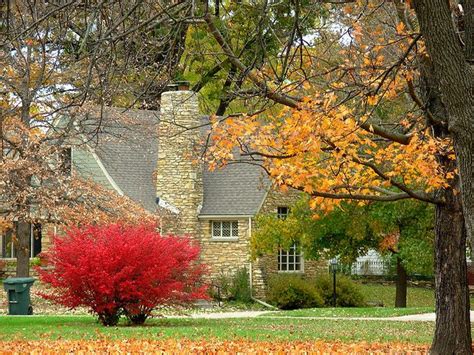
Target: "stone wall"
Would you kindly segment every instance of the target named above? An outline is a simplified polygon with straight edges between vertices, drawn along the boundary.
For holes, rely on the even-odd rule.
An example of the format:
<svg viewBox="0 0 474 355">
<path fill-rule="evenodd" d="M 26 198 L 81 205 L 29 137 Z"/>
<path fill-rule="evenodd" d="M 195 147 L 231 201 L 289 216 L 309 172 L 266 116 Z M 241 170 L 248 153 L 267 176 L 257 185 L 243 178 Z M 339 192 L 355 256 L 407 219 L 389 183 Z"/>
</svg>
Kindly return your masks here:
<svg viewBox="0 0 474 355">
<path fill-rule="evenodd" d="M 252 265 L 252 271 L 253 293 L 255 297 L 265 299 L 269 279 L 274 275 L 279 274 L 278 269 L 278 260 L 276 255 L 274 256 L 264 256 L 254 261 Z M 303 272 L 295 272 L 294 274 L 300 275 L 308 278 L 312 278 L 319 274 L 326 273 L 328 272 L 327 260 L 304 260 Z"/>
<path fill-rule="evenodd" d="M 10 277 L 16 277 L 16 266 L 17 264 L 16 259 L 3 259 L 4 264 L 2 270 L 0 270 L 0 279 Z M 37 265 L 36 261 L 37 259 L 35 257 L 34 259 L 30 259 L 30 277 L 38 278 L 38 274 L 36 270 L 35 271 L 35 266 Z M 1 289 L 0 292 L 2 292 Z"/>
<path fill-rule="evenodd" d="M 202 204 L 203 196 L 202 173 L 202 165 L 196 162 L 195 153 L 200 144 L 201 134 L 199 129 L 189 129 L 200 125 L 200 119 L 197 94 L 191 91 L 174 91 L 162 93 L 161 98 L 161 109 L 159 129 L 159 140 L 157 170 L 157 196 L 172 209 L 178 209 L 179 223 L 171 225 L 163 225 L 163 233 L 186 234 L 196 238 L 200 233 L 200 225 L 197 217 Z"/>
<path fill-rule="evenodd" d="M 238 222 L 238 240 L 217 240 L 212 238 L 211 227 L 212 220 L 201 220 L 201 259 L 208 268 L 211 280 L 220 275 L 232 276 L 238 269 L 245 267 L 249 269 L 250 257 L 250 246 L 249 223 L 249 219 L 236 219 Z"/>
<path fill-rule="evenodd" d="M 51 223 L 47 223 L 49 224 L 43 224 L 42 227 L 42 251 L 44 251 L 48 250 L 51 244 L 54 233 L 57 232 L 57 226 L 55 229 L 55 225 Z"/>
<path fill-rule="evenodd" d="M 278 255 L 270 255 L 261 257 L 253 261 L 252 266 L 252 277 L 253 293 L 255 297 L 265 299 L 268 282 L 269 278 L 279 273 L 278 268 Z M 261 208 L 260 213 L 277 213 L 277 207 L 288 207 L 295 203 L 301 196 L 301 192 L 291 189 L 286 192 L 271 189 L 269 192 Z M 307 277 L 313 277 L 320 273 L 327 272 L 327 261 L 303 260 L 303 271 L 294 273 Z"/>
</svg>

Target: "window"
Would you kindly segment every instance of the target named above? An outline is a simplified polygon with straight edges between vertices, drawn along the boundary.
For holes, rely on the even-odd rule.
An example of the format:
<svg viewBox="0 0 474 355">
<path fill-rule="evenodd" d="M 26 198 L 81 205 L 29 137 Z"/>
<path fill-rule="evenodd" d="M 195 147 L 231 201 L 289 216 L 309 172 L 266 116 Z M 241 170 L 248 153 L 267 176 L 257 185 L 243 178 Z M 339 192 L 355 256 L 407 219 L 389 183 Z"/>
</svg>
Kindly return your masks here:
<svg viewBox="0 0 474 355">
<path fill-rule="evenodd" d="M 1 258 L 15 258 L 16 256 L 14 238 L 13 234 L 13 230 L 8 230 L 2 235 L 0 235 L 1 247 Z M 30 233 L 30 257 L 35 257 L 41 252 L 42 246 L 42 233 L 40 224 L 35 224 L 31 226 Z"/>
<path fill-rule="evenodd" d="M 282 207 L 277 207 L 277 217 L 280 219 L 286 219 L 289 213 L 289 208 L 285 206 L 280 206 Z"/>
<path fill-rule="evenodd" d="M 70 147 L 66 147 L 61 150 L 59 154 L 60 169 L 65 175 L 70 176 L 72 171 L 72 148 Z"/>
<path fill-rule="evenodd" d="M 212 221 L 212 238 L 237 238 L 238 236 L 238 221 Z"/>
<path fill-rule="evenodd" d="M 296 244 L 295 244 L 287 250 L 280 249 L 278 253 L 278 272 L 303 272 L 303 257 Z"/>
<path fill-rule="evenodd" d="M 12 230 L 7 230 L 4 234 L 1 239 L 2 239 L 2 258 L 13 258 L 14 256 L 13 234 Z"/>
</svg>

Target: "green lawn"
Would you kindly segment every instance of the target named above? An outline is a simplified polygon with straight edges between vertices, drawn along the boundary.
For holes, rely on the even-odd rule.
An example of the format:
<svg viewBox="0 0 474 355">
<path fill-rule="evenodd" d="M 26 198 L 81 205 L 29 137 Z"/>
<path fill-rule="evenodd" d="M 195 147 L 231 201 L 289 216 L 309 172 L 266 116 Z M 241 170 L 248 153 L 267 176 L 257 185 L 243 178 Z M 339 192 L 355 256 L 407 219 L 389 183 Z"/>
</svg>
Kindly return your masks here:
<svg viewBox="0 0 474 355">
<path fill-rule="evenodd" d="M 416 322 L 360 321 L 336 320 L 274 319 L 267 318 L 210 320 L 202 319 L 155 319 L 147 321 L 145 326 L 127 326 L 123 324 L 116 327 L 107 328 L 98 324 L 92 316 L 0 316 L 0 340 L 6 341 L 17 340 L 97 339 L 105 337 L 112 339 L 132 338 L 137 339 L 155 339 L 178 338 L 234 340 L 238 339 L 261 340 L 338 340 L 346 342 L 366 341 L 371 342 L 388 342 L 392 341 L 429 344 L 434 330 L 434 322 Z"/>
<path fill-rule="evenodd" d="M 383 303 L 384 307 L 394 307 L 395 297 L 395 284 L 384 285 L 372 283 L 363 284 L 358 282 L 367 302 Z M 435 298 L 434 289 L 431 289 L 423 287 L 408 287 L 407 292 L 407 307 L 428 307 L 434 310 L 435 302 Z M 471 309 L 474 309 L 474 297 L 470 297 L 470 301 Z"/>
<path fill-rule="evenodd" d="M 274 312 L 260 316 L 263 317 L 377 317 L 375 318 L 384 317 L 391 317 L 398 316 L 434 312 L 434 307 L 421 307 L 399 308 L 373 307 L 369 307 L 367 308 L 316 308 Z"/>
<path fill-rule="evenodd" d="M 390 285 L 372 284 L 364 284 L 360 283 L 360 287 L 364 295 L 367 302 L 379 303 L 383 303 L 384 307 L 394 307 L 395 297 L 395 285 L 391 284 Z M 434 290 L 432 289 L 420 287 L 408 287 L 407 292 L 407 307 L 434 307 L 435 301 Z"/>
</svg>

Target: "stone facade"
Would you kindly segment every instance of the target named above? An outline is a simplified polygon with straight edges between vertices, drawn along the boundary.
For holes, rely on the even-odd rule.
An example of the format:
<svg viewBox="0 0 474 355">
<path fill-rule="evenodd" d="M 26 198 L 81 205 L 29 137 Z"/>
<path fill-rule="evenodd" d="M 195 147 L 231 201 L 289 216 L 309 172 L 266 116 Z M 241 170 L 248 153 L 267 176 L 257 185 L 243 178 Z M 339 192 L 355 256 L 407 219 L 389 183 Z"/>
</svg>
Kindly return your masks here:
<svg viewBox="0 0 474 355">
<path fill-rule="evenodd" d="M 253 293 L 255 297 L 265 299 L 266 295 L 267 284 L 270 277 L 279 273 L 278 268 L 278 255 L 272 256 L 263 256 L 252 262 L 251 274 L 252 280 Z M 290 206 L 301 196 L 301 192 L 294 190 L 290 190 L 287 192 L 283 192 L 271 189 L 269 192 L 260 210 L 260 213 L 277 213 L 278 207 L 286 207 Z M 318 273 L 327 272 L 327 262 L 323 261 L 309 260 L 305 260 L 303 255 L 303 263 L 302 270 L 293 273 L 308 277 L 315 277 Z"/>
<path fill-rule="evenodd" d="M 208 268 L 211 281 L 222 275 L 230 276 L 238 270 L 245 267 L 250 271 L 253 292 L 256 297 L 265 298 L 265 290 L 269 276 L 278 273 L 278 263 L 277 256 L 268 256 L 255 260 L 251 260 L 250 249 L 250 243 L 253 218 L 249 217 L 229 216 L 216 216 L 212 218 L 199 218 L 199 211 L 203 201 L 202 165 L 196 163 L 195 158 L 202 132 L 198 129 L 186 130 L 186 128 L 196 127 L 201 124 L 199 112 L 197 95 L 189 91 L 174 91 L 162 94 L 160 119 L 157 176 L 157 196 L 167 204 L 178 210 L 177 218 L 173 223 L 163 226 L 163 231 L 178 234 L 188 234 L 199 241 L 201 248 L 201 260 Z M 299 198 L 301 193 L 295 190 L 291 190 L 285 193 L 279 191 L 269 190 L 259 212 L 264 213 L 276 213 L 278 207 L 289 207 Z M 238 236 L 234 238 L 212 238 L 212 221 L 238 221 Z M 318 272 L 326 269 L 325 263 L 310 261 L 304 261 L 304 267 L 301 273 L 307 276 L 313 276 Z"/>
<path fill-rule="evenodd" d="M 244 267 L 249 268 L 250 258 L 250 236 L 249 223 L 251 223 L 250 219 L 227 218 L 218 219 L 219 220 L 238 221 L 238 236 L 235 240 L 213 239 L 211 230 L 212 226 L 212 220 L 201 220 L 201 234 L 200 238 L 201 248 L 201 258 L 203 263 L 207 265 L 211 275 L 230 275 L 239 269 Z"/>
<path fill-rule="evenodd" d="M 201 251 L 201 260 L 208 268 L 211 281 L 221 275 L 229 276 L 244 267 L 250 272 L 254 297 L 264 298 L 268 278 L 273 274 L 278 274 L 278 262 L 277 255 L 263 257 L 257 260 L 251 260 L 250 243 L 253 225 L 253 217 L 248 214 L 205 216 L 199 216 L 204 201 L 203 168 L 196 158 L 200 152 L 202 132 L 198 127 L 202 124 L 197 95 L 190 91 L 163 92 L 161 99 L 161 106 L 156 173 L 156 196 L 159 201 L 158 213 L 161 217 L 161 233 L 165 234 L 188 235 L 200 243 Z M 254 211 L 260 206 L 258 213 L 276 213 L 278 207 L 290 207 L 300 196 L 300 192 L 292 189 L 286 193 L 270 189 L 263 198 L 265 190 L 261 190 L 262 205 L 257 201 Z M 217 238 L 212 236 L 212 221 L 238 221 L 238 236 Z M 313 276 L 319 271 L 327 269 L 325 263 L 305 261 L 301 274 Z M 43 228 L 43 250 L 47 249 L 50 242 L 49 237 L 54 226 L 50 225 Z M 260 186 L 264 188 L 262 181 L 256 181 Z M 11 272 L 11 264 L 8 267 Z"/>
<path fill-rule="evenodd" d="M 179 223 L 168 226 L 163 226 L 165 233 L 186 234 L 194 237 L 200 235 L 200 224 L 197 217 L 203 201 L 202 165 L 197 163 L 193 156 L 201 140 L 200 129 L 190 129 L 199 125 L 199 111 L 197 94 L 191 91 L 164 92 L 161 97 L 161 110 L 159 130 L 159 140 L 156 181 L 157 179 L 156 193 L 161 202 L 177 213 Z"/>
</svg>

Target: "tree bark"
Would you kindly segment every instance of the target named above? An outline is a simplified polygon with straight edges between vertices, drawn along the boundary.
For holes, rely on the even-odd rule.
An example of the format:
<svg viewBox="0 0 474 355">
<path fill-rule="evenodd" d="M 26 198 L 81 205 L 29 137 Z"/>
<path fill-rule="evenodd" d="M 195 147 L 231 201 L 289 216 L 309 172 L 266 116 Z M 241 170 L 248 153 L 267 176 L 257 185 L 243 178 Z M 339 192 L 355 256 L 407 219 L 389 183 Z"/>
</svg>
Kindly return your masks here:
<svg viewBox="0 0 474 355">
<path fill-rule="evenodd" d="M 397 256 L 397 273 L 396 288 L 395 307 L 400 308 L 407 308 L 407 273 L 405 269 L 399 256 Z"/>
<path fill-rule="evenodd" d="M 15 252 L 16 250 L 16 257 L 17 261 L 16 270 L 16 277 L 29 277 L 29 268 L 30 246 L 30 224 L 25 222 L 16 222 L 16 236 L 17 238 Z"/>
<path fill-rule="evenodd" d="M 472 247 L 474 243 L 474 168 L 474 70 L 466 59 L 466 55 L 471 49 L 473 38 L 468 39 L 469 45 L 462 48 L 449 4 L 447 0 L 415 0 L 414 5 L 420 27 L 432 64 L 437 83 L 441 92 L 441 98 L 448 114 L 445 118 L 449 131 L 453 137 L 461 184 L 461 192 L 467 235 Z M 470 12 L 465 20 L 465 33 L 472 37 L 473 16 Z M 466 9 L 472 10 L 472 0 L 464 2 Z"/>
<path fill-rule="evenodd" d="M 427 71 L 428 90 L 435 99 L 426 101 L 429 106 L 442 106 L 443 110 L 433 111 L 437 122 L 431 123 L 436 137 L 452 137 L 454 142 L 459 178 L 459 183 L 453 184 L 453 189 L 439 191 L 440 197 L 447 202 L 436 206 L 435 267 L 436 301 L 436 328 L 431 351 L 435 354 L 472 354 L 469 306 L 469 296 L 467 283 L 465 249 L 466 233 L 469 241 L 474 245 L 473 235 L 474 221 L 473 148 L 474 134 L 474 97 L 473 92 L 474 74 L 467 61 L 457 33 L 449 2 L 445 0 L 415 0 L 413 4 L 416 12 L 429 57 L 430 67 Z M 444 166 L 450 165 L 446 158 L 440 157 Z"/>
<path fill-rule="evenodd" d="M 451 190 L 445 190 L 441 192 L 447 203 L 436 206 L 435 234 L 435 274 L 436 296 L 436 323 L 435 334 L 431 349 L 431 354 L 471 354 L 471 333 L 469 307 L 469 292 L 467 282 L 467 267 L 465 250 L 466 242 L 466 236 L 460 197 Z"/>
<path fill-rule="evenodd" d="M 462 136 L 458 135 L 455 139 L 455 148 L 459 173 L 461 181 L 461 194 L 462 198 L 465 222 L 466 226 L 467 238 L 471 248 L 471 253 L 474 254 L 474 136 Z"/>
</svg>

